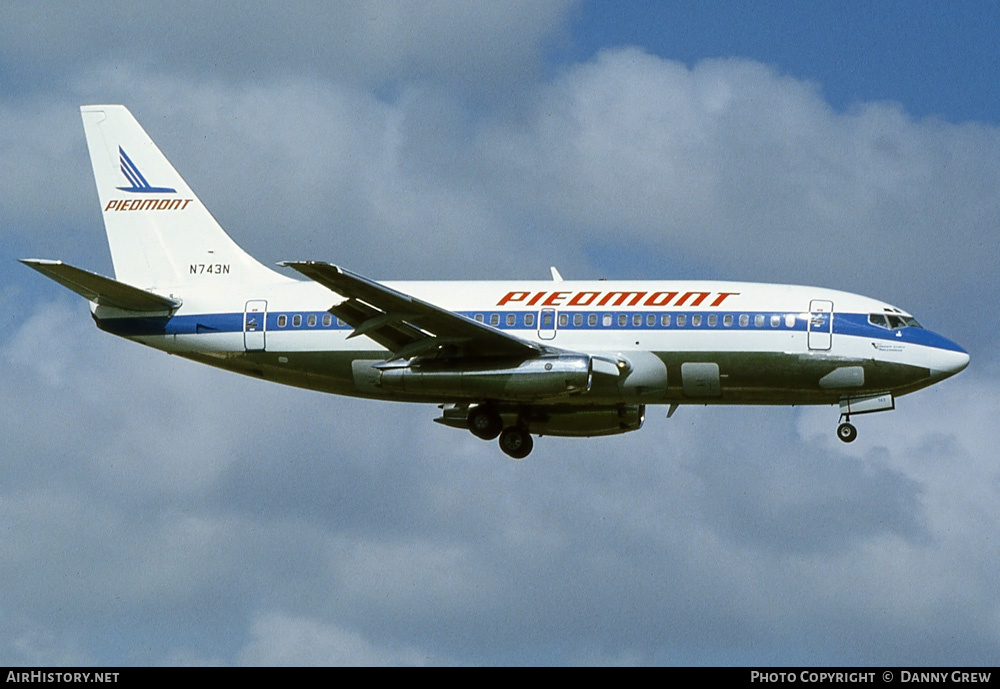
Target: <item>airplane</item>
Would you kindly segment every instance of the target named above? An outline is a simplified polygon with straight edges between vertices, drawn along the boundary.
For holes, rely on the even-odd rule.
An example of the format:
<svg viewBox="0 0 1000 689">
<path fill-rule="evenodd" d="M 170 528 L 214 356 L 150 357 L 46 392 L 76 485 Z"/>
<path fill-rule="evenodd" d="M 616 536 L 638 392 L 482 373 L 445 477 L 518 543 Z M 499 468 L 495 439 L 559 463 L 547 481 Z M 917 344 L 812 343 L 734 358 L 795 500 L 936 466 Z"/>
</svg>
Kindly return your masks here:
<svg viewBox="0 0 1000 689">
<path fill-rule="evenodd" d="M 348 396 L 438 404 L 442 413 L 435 421 L 499 443 L 502 452 L 517 460 L 529 455 L 536 436 L 592 437 L 632 432 L 642 427 L 647 405 L 667 405 L 670 418 L 680 405 L 840 405 L 839 439 L 849 443 L 858 436 L 852 416 L 895 409 L 896 398 L 936 383 L 965 369 L 971 357 L 959 345 L 921 326 L 910 313 L 876 299 L 819 287 L 718 281 L 565 281 L 554 267 L 549 280 L 379 282 L 324 261 L 306 260 L 279 263 L 306 278 L 293 278 L 260 264 L 230 238 L 131 114 L 122 104 L 81 106 L 84 129 L 113 262 L 114 280 L 55 260 L 22 259 L 23 263 L 87 299 L 96 325 L 102 330 L 182 357 L 268 381 Z"/>
</svg>

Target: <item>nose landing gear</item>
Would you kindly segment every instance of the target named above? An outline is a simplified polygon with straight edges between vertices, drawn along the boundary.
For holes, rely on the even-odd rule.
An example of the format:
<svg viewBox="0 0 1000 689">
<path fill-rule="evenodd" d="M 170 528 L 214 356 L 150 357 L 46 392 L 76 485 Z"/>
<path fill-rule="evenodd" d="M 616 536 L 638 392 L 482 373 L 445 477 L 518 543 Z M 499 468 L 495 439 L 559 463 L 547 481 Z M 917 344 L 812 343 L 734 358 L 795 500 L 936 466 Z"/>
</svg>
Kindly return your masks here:
<svg viewBox="0 0 1000 689">
<path fill-rule="evenodd" d="M 849 417 L 837 427 L 837 437 L 842 441 L 846 443 L 852 443 L 857 437 L 858 433 L 856 428 L 849 421 Z"/>
<path fill-rule="evenodd" d="M 853 397 L 843 397 L 840 401 L 841 422 L 837 429 L 837 438 L 846 443 L 851 443 L 856 439 L 858 434 L 857 429 L 849 422 L 852 414 L 865 414 L 893 410 L 895 406 L 894 396 L 889 392 Z"/>
</svg>

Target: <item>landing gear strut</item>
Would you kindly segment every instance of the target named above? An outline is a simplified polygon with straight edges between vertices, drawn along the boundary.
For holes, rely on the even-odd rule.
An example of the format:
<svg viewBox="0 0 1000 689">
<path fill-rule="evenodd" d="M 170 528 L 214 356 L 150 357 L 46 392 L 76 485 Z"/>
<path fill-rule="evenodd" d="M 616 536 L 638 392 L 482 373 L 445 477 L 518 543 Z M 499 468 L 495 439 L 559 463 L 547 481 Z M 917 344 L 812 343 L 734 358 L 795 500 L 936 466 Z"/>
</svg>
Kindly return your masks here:
<svg viewBox="0 0 1000 689">
<path fill-rule="evenodd" d="M 530 434 L 526 428 L 515 426 L 506 428 L 500 433 L 499 440 L 499 444 L 502 451 L 513 459 L 523 459 L 530 453 L 533 447 L 533 442 Z"/>
</svg>

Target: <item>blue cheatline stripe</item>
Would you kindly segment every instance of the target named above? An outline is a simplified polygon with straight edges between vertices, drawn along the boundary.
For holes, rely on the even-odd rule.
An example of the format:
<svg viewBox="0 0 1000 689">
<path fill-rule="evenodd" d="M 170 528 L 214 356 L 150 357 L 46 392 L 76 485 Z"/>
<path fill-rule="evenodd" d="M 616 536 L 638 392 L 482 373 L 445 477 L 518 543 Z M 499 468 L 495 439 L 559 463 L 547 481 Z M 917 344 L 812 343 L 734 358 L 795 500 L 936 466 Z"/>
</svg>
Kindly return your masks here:
<svg viewBox="0 0 1000 689">
<path fill-rule="evenodd" d="M 221 314 L 202 314 L 196 315 L 124 318 L 102 319 L 97 322 L 103 330 L 126 336 L 155 335 L 178 335 L 243 331 L 243 313 L 223 313 Z"/>
<path fill-rule="evenodd" d="M 712 331 L 742 333 L 773 331 L 778 332 L 806 332 L 807 318 L 797 313 L 791 327 L 785 321 L 786 312 L 738 312 L 730 314 L 698 311 L 622 311 L 578 312 L 564 311 L 557 314 L 568 316 L 567 324 L 555 327 L 559 331 L 589 332 L 594 331 Z M 103 319 L 98 323 L 102 329 L 124 336 L 157 335 L 182 335 L 212 333 L 235 333 L 244 331 L 244 314 L 240 312 L 226 313 L 149 317 Z M 892 331 L 869 324 L 867 314 L 834 313 L 834 334 L 861 337 L 899 343 L 916 344 L 953 351 L 964 352 L 958 345 L 928 330 L 913 327 Z M 286 332 L 334 330 L 351 331 L 352 327 L 332 317 L 330 325 L 323 325 L 323 317 L 331 314 L 325 311 L 267 312 L 266 332 Z M 535 311 L 482 311 L 458 313 L 471 319 L 481 314 L 485 323 L 502 330 L 535 332 L 539 327 L 539 313 Z M 732 325 L 724 326 L 724 315 L 733 315 Z M 573 324 L 576 312 L 583 316 L 581 324 Z M 748 316 L 748 326 L 739 325 L 742 315 Z M 677 316 L 685 316 L 685 326 L 677 325 Z M 708 324 L 710 315 L 718 316 L 714 326 Z M 669 325 L 663 325 L 662 315 L 670 315 Z M 757 316 L 763 316 L 763 325 L 755 325 Z M 778 316 L 778 326 L 771 326 L 771 318 Z M 590 315 L 596 315 L 596 325 L 590 325 Z M 309 316 L 315 317 L 315 325 L 309 326 Z M 701 318 L 700 325 L 693 325 L 696 316 Z M 604 325 L 605 316 L 610 316 L 610 325 Z M 655 316 L 653 324 L 648 324 L 649 315 Z M 513 325 L 508 325 L 508 316 L 513 316 Z M 496 326 L 491 322 L 494 315 L 498 317 Z M 619 323 L 623 315 L 625 319 L 624 326 Z M 285 325 L 278 325 L 283 317 Z M 641 316 L 636 324 L 635 315 Z M 299 325 L 294 324 L 298 315 Z"/>
</svg>

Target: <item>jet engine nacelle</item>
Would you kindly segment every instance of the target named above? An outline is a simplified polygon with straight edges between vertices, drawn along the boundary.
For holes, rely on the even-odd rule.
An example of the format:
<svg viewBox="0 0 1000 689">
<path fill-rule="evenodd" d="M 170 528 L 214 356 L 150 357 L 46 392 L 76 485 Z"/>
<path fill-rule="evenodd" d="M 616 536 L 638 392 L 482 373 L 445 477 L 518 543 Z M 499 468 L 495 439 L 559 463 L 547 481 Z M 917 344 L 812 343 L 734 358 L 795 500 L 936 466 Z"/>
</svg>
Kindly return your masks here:
<svg viewBox="0 0 1000 689">
<path fill-rule="evenodd" d="M 586 355 L 555 355 L 531 359 L 506 366 L 497 364 L 472 367 L 453 368 L 446 363 L 430 362 L 395 368 L 382 368 L 377 384 L 383 389 L 402 393 L 456 398 L 528 400 L 574 395 L 587 392 L 591 386 L 593 367 L 591 357 Z"/>
</svg>

